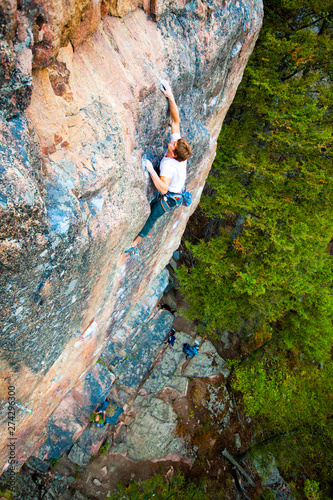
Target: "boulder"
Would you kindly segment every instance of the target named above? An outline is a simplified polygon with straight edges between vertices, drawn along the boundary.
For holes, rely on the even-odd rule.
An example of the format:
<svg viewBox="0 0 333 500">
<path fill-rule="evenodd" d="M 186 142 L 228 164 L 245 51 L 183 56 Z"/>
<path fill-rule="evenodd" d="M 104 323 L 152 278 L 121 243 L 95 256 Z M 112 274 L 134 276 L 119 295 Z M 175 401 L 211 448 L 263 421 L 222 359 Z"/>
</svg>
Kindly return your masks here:
<svg viewBox="0 0 333 500">
<path fill-rule="evenodd" d="M 174 432 L 177 422 L 177 417 L 171 405 L 169 405 L 157 398 L 153 398 L 148 407 L 141 410 L 127 432 L 126 440 L 121 443 L 114 446 L 111 453 L 126 453 L 128 458 L 135 461 L 146 460 L 159 460 L 164 459 L 170 454 L 178 456 L 192 456 L 191 451 L 186 445 Z"/>
<path fill-rule="evenodd" d="M 189 361 L 182 374 L 187 377 L 202 377 L 200 378 L 216 376 L 221 373 L 227 378 L 230 372 L 226 365 L 225 361 L 219 356 L 215 348 L 209 341 L 205 341 L 199 348 L 198 354 L 191 359 Z"/>
<path fill-rule="evenodd" d="M 293 497 L 290 487 L 283 477 L 281 476 L 279 471 L 275 463 L 275 457 L 271 455 L 267 457 L 258 457 L 253 463 L 256 470 L 262 480 L 262 485 L 269 490 L 273 495 L 275 499 L 280 500 L 291 500 Z"/>
<path fill-rule="evenodd" d="M 92 423 L 88 426 L 87 426 L 77 443 L 81 450 L 88 456 L 95 455 L 100 448 L 108 433 L 109 429 L 108 424 L 102 427 L 98 427 Z"/>
<path fill-rule="evenodd" d="M 84 467 L 88 464 L 90 459 L 90 455 L 86 454 L 76 442 L 68 455 L 68 458 L 74 463 L 80 466 L 80 467 Z"/>
<path fill-rule="evenodd" d="M 180 381 L 181 377 L 174 376 L 181 362 L 183 362 L 185 358 L 185 354 L 183 352 L 183 344 L 192 342 L 192 338 L 188 335 L 182 332 L 178 332 L 175 334 L 176 340 L 174 347 L 168 346 L 161 360 L 154 368 L 151 372 L 149 377 L 143 385 L 142 388 L 150 395 L 156 394 L 165 387 L 178 388 L 182 391 L 186 391 L 187 385 L 186 381 Z"/>
</svg>

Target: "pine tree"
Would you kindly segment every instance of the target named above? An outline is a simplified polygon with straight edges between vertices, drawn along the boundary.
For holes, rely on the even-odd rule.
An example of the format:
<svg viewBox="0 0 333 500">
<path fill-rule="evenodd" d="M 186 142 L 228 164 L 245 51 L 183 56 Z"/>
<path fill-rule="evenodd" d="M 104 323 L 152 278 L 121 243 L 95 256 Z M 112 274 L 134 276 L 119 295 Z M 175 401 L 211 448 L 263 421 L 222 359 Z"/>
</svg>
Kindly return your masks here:
<svg viewBox="0 0 333 500">
<path fill-rule="evenodd" d="M 209 241 L 189 246 L 195 261 L 194 268 L 180 270 L 179 277 L 190 307 L 190 317 L 201 321 L 206 331 L 213 334 L 224 329 L 238 333 L 251 351 L 248 357 L 235 368 L 233 385 L 242 391 L 248 412 L 259 419 L 264 435 L 278 434 L 292 444 L 296 432 L 304 444 L 302 457 L 318 457 L 318 445 L 333 448 L 332 348 L 333 334 L 332 256 L 329 249 L 333 229 L 332 94 L 332 36 L 333 4 L 329 1 L 272 1 L 265 2 L 265 18 L 263 30 L 219 139 L 217 153 L 209 183 L 215 195 L 204 197 L 201 206 L 207 215 L 224 220 L 224 229 Z M 299 466 L 300 454 L 296 453 L 293 467 Z"/>
</svg>

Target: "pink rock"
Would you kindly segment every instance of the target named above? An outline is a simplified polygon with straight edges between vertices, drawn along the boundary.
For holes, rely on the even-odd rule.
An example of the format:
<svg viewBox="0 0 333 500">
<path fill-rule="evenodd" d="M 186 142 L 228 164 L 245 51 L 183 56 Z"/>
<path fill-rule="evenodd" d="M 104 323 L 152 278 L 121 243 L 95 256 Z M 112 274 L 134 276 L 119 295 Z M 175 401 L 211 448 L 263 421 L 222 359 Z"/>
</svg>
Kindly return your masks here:
<svg viewBox="0 0 333 500">
<path fill-rule="evenodd" d="M 141 3 L 140 0 L 107 0 L 108 10 L 109 14 L 113 16 L 122 17 L 130 12 L 134 11 Z"/>
<path fill-rule="evenodd" d="M 33 68 L 45 68 L 50 65 L 53 61 L 54 53 L 53 39 L 53 35 L 49 25 L 45 23 L 41 25 L 41 26 L 38 32 L 38 44 L 35 43 L 33 49 Z"/>
<path fill-rule="evenodd" d="M 186 0 L 177 0 L 176 2 L 173 0 L 150 0 L 150 12 L 154 19 L 157 21 L 169 13 L 171 7 L 174 9 L 178 10 L 179 13 L 184 9 L 186 4 Z"/>
<path fill-rule="evenodd" d="M 71 42 L 75 50 L 96 31 L 99 25 L 101 17 L 101 0 L 99 0 L 96 2 L 94 1 L 90 3 L 86 11 L 82 14 L 80 23 L 74 27 L 73 32 L 71 36 Z"/>
</svg>

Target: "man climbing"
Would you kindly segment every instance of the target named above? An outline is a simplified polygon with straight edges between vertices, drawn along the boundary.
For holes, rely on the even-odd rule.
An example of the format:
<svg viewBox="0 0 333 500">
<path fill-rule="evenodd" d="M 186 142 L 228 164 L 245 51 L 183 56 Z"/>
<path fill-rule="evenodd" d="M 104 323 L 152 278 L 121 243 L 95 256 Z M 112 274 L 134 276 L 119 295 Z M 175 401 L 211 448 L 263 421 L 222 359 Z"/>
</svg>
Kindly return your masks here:
<svg viewBox="0 0 333 500">
<path fill-rule="evenodd" d="M 134 249 L 141 239 L 147 237 L 157 219 L 169 211 L 179 206 L 182 202 L 182 191 L 185 185 L 187 160 L 191 154 L 191 147 L 187 140 L 181 137 L 180 132 L 180 119 L 178 109 L 172 91 L 171 87 L 166 80 L 161 80 L 161 90 L 169 101 L 169 105 L 171 117 L 171 140 L 168 145 L 167 151 L 160 164 L 160 177 L 156 172 L 151 162 L 147 159 L 143 159 L 142 164 L 150 174 L 153 182 L 157 189 L 163 196 L 152 204 L 149 218 L 141 231 L 133 242 L 131 247 L 124 252 L 127 253 Z"/>
</svg>

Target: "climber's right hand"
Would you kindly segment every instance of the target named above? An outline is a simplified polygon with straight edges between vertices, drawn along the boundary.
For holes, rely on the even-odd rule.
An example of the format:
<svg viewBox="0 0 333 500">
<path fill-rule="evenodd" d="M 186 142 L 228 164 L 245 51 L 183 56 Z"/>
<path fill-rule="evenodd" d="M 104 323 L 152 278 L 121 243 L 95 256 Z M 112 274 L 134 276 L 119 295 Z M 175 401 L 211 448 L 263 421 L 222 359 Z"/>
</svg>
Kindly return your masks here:
<svg viewBox="0 0 333 500">
<path fill-rule="evenodd" d="M 142 161 L 142 166 L 148 171 L 151 175 L 154 170 L 153 164 L 147 158 L 143 158 Z"/>
</svg>

